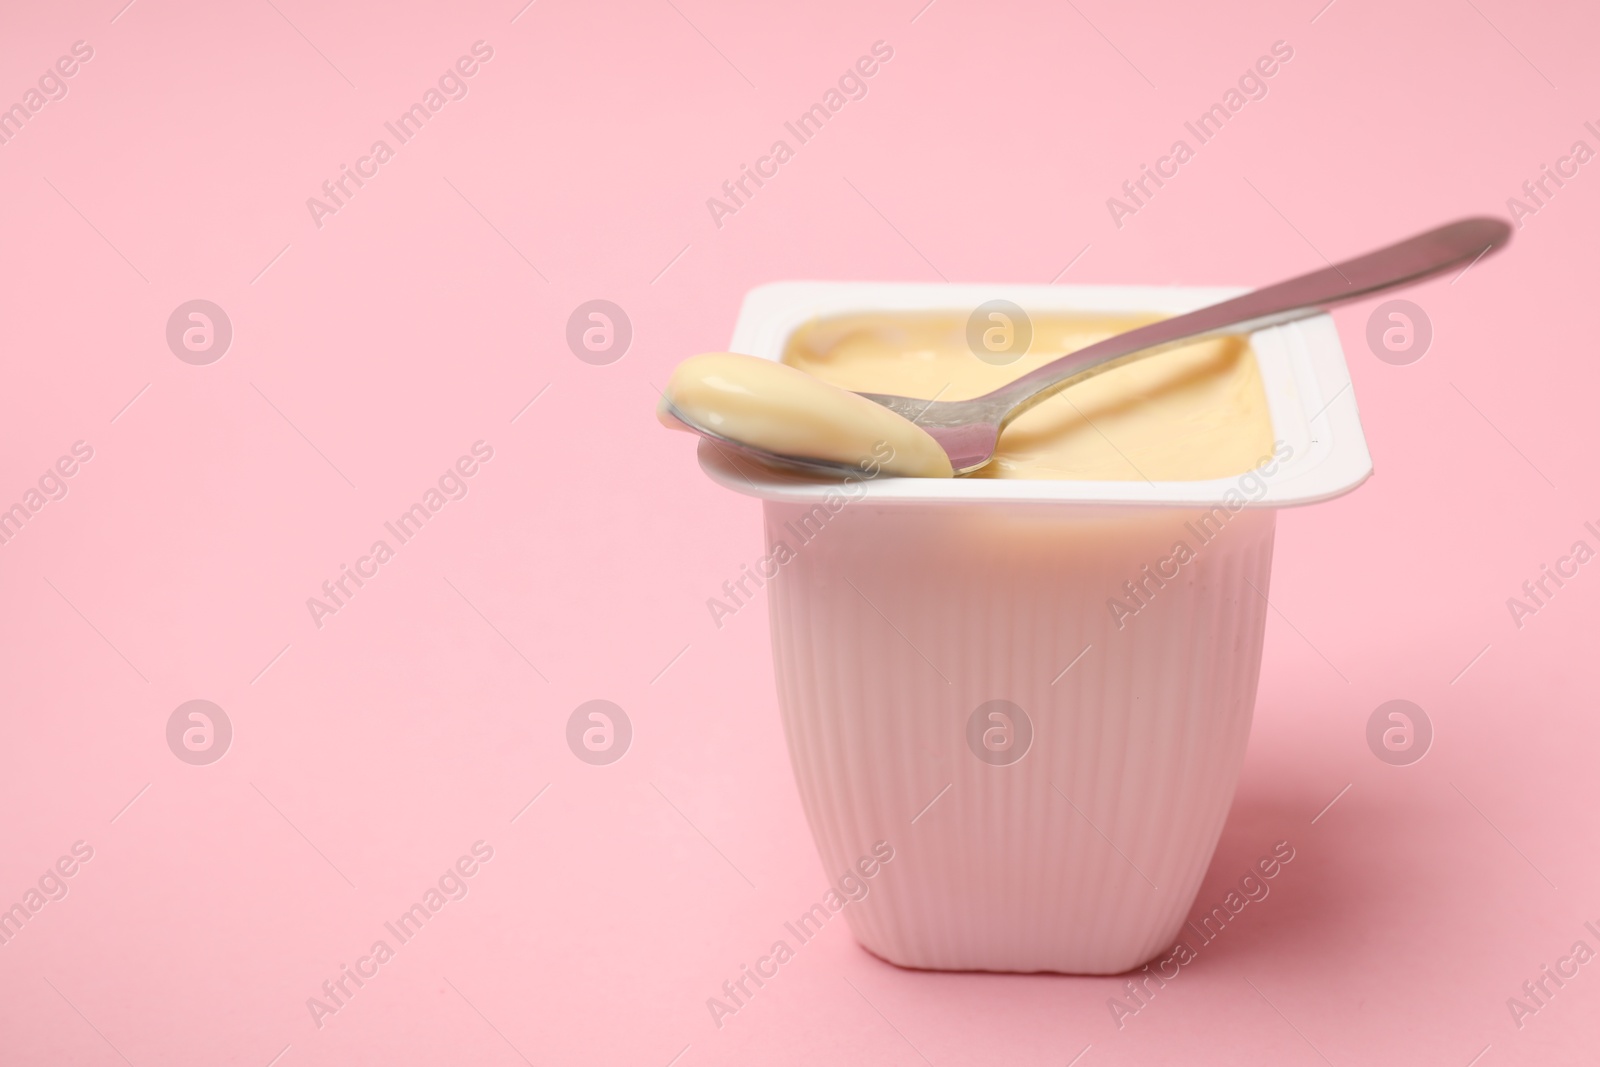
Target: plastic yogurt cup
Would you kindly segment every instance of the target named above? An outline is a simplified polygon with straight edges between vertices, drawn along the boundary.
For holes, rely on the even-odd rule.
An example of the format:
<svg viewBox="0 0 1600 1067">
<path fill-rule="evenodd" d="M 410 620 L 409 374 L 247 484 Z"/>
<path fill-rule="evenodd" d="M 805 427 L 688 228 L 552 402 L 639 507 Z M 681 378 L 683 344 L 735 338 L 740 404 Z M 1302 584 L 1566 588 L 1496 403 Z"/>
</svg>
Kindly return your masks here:
<svg viewBox="0 0 1600 1067">
<path fill-rule="evenodd" d="M 777 690 L 795 777 L 825 870 L 843 870 L 884 840 L 896 850 L 894 866 L 844 915 L 861 945 L 897 965 L 934 969 L 1105 974 L 1130 970 L 1171 947 L 1198 891 L 1229 809 L 1248 738 L 1262 653 L 1276 509 L 1333 498 L 1361 484 L 1372 468 L 1332 319 L 1322 316 L 1256 333 L 1250 339 L 1271 423 L 1271 443 L 1255 464 L 1230 476 L 1200 480 L 871 477 L 834 482 L 772 472 L 701 442 L 700 464 L 715 481 L 764 502 L 769 603 Z M 1125 287 L 917 285 L 807 282 L 766 285 L 747 294 L 729 350 L 781 360 L 797 333 L 836 317 L 966 315 L 997 299 L 1037 316 L 1148 316 L 1180 313 L 1236 295 L 1239 289 Z"/>
</svg>

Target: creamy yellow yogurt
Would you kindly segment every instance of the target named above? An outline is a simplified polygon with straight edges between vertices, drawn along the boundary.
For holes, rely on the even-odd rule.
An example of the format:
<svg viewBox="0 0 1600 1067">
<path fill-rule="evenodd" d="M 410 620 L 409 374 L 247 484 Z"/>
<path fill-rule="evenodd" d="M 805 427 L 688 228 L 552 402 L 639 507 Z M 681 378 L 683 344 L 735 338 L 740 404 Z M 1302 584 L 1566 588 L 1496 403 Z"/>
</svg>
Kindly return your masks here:
<svg viewBox="0 0 1600 1067">
<path fill-rule="evenodd" d="M 673 408 L 690 422 L 723 437 L 781 456 L 825 460 L 896 475 L 916 477 L 950 477 L 953 473 L 947 454 L 931 436 L 907 419 L 878 404 L 787 365 L 747 355 L 710 352 L 689 358 L 673 370 L 658 411 L 664 424 L 678 429 L 668 410 Z"/>
<path fill-rule="evenodd" d="M 1151 321 L 1159 316 L 1035 315 L 1029 353 L 1002 367 L 979 358 L 967 347 L 966 317 L 955 313 L 877 312 L 815 320 L 792 333 L 780 363 L 744 355 L 713 353 L 693 357 L 676 367 L 663 396 L 663 423 L 669 405 L 712 433 L 774 453 L 865 466 L 875 460 L 884 472 L 904 476 L 951 477 L 948 457 L 932 437 L 908 420 L 854 393 L 877 392 L 944 401 L 980 396 L 1053 359 Z M 992 478 L 1103 480 L 1207 480 L 1243 473 L 1273 451 L 1272 426 L 1259 367 L 1246 338 L 1221 338 L 1176 348 L 1079 382 L 1021 414 L 1002 431 L 994 461 L 970 476 Z"/>
<path fill-rule="evenodd" d="M 970 476 L 994 478 L 1100 480 L 1203 480 L 1230 476 L 1250 469 L 1273 449 L 1272 426 L 1260 370 L 1246 337 L 1231 337 L 1190 344 L 1114 369 L 1072 386 L 1018 416 L 1001 434 L 995 461 Z M 958 313 L 877 313 L 814 320 L 792 334 L 782 358 L 787 365 L 843 389 L 955 401 L 982 395 L 1053 359 L 1161 317 L 1033 314 L 1029 353 L 1001 367 L 977 358 L 966 344 L 966 316 Z"/>
</svg>

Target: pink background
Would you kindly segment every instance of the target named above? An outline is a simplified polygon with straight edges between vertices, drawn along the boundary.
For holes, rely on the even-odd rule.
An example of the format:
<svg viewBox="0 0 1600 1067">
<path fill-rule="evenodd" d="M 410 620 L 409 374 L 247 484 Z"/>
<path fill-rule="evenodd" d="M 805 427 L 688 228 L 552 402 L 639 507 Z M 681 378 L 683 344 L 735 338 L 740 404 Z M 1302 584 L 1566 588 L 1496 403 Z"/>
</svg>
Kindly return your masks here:
<svg viewBox="0 0 1600 1067">
<path fill-rule="evenodd" d="M 0 553 L 0 664 L 6 703 L 0 762 L 0 905 L 16 901 L 79 839 L 95 854 L 0 952 L 0 1062 L 38 1064 L 811 1063 L 1401 1062 L 1452 1065 L 1569 1061 L 1600 1024 L 1600 965 L 1589 965 L 1519 1030 L 1505 1003 L 1599 919 L 1594 648 L 1600 567 L 1588 566 L 1519 631 L 1504 603 L 1600 518 L 1591 428 L 1600 376 L 1588 350 L 1600 177 L 1588 165 L 1491 261 L 1409 293 L 1434 322 L 1432 350 L 1410 367 L 1381 364 L 1363 342 L 1369 303 L 1337 313 L 1378 475 L 1344 500 L 1282 515 L 1257 720 L 1235 805 L 1196 909 L 1209 908 L 1274 841 L 1290 840 L 1297 858 L 1202 957 L 1119 1030 L 1106 1007 L 1120 980 L 904 972 L 869 956 L 835 922 L 719 1031 L 704 1004 L 827 887 L 799 807 L 776 714 L 764 611 L 713 627 L 703 602 L 760 551 L 759 507 L 702 477 L 690 441 L 655 426 L 654 390 L 683 355 L 724 346 L 746 289 L 783 278 L 1255 284 L 1313 268 L 1463 213 L 1493 214 L 1597 120 L 1593 12 L 1503 0 L 1197 5 L 898 3 L 739 6 L 705 0 L 363 5 L 109 2 L 11 5 L 0 33 L 0 102 L 13 102 L 80 38 L 95 55 L 0 152 L 4 215 L 0 499 L 8 507 L 80 439 L 95 455 Z M 320 631 L 304 603 L 480 438 L 495 458 Z M 743 210 L 714 227 L 704 203 L 881 38 L 895 57 Z M 1145 208 L 1116 228 L 1104 204 L 1279 39 L 1295 57 Z M 494 59 L 336 215 L 314 226 L 305 203 L 480 38 Z M 305 1003 L 479 839 L 495 858 L 337 1014 L 316 1027 Z M 1366 747 L 1367 716 L 1395 697 L 1421 704 L 1437 734 L 1421 763 L 1389 767 Z M 563 339 L 569 313 L 594 297 L 618 302 L 635 327 L 625 358 L 602 367 L 577 360 Z M 226 357 L 206 367 L 179 361 L 163 336 L 172 309 L 195 297 L 219 303 L 236 331 Z M 586 766 L 563 741 L 568 714 L 594 697 L 622 705 L 636 734 L 620 763 Z M 191 767 L 166 747 L 167 717 L 188 699 L 216 701 L 235 729 L 223 760 Z"/>
</svg>

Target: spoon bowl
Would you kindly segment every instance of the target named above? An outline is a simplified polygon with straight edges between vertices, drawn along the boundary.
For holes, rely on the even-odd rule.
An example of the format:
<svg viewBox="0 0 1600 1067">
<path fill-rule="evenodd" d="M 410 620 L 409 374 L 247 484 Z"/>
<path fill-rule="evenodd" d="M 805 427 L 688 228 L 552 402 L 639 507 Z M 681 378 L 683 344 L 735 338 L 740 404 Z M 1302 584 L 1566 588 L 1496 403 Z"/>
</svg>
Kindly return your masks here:
<svg viewBox="0 0 1600 1067">
<path fill-rule="evenodd" d="M 835 480 L 844 475 L 861 475 L 862 469 L 852 465 L 821 459 L 781 454 L 739 441 L 712 430 L 696 422 L 668 401 L 663 400 L 658 413 L 670 419 L 681 427 L 706 439 L 726 454 L 732 453 L 768 467 L 792 473 L 825 477 Z"/>
</svg>

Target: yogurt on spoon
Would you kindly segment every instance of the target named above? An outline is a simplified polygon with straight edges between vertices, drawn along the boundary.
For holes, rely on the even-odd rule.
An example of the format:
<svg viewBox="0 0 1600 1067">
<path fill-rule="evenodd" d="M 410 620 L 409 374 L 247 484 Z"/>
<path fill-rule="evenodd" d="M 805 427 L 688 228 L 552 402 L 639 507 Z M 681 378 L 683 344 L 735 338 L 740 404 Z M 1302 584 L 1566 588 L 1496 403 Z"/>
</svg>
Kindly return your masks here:
<svg viewBox="0 0 1600 1067">
<path fill-rule="evenodd" d="M 953 477 L 953 468 L 943 448 L 929 434 L 909 420 L 876 403 L 783 363 L 735 353 L 708 353 L 690 357 L 675 368 L 658 407 L 658 418 L 668 427 L 687 430 L 672 412 L 720 437 L 779 456 L 823 460 L 863 468 L 876 464 L 886 474 L 909 477 Z"/>
</svg>

